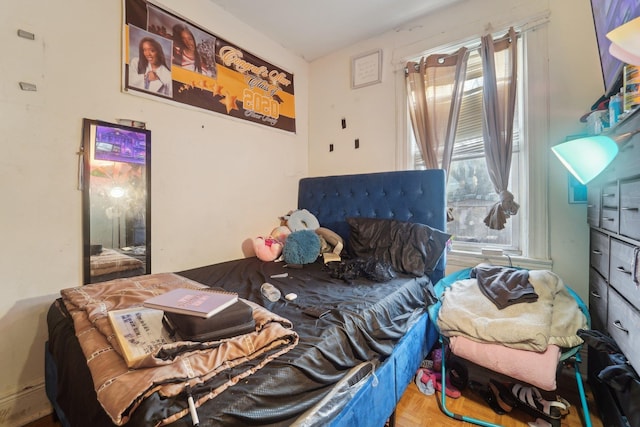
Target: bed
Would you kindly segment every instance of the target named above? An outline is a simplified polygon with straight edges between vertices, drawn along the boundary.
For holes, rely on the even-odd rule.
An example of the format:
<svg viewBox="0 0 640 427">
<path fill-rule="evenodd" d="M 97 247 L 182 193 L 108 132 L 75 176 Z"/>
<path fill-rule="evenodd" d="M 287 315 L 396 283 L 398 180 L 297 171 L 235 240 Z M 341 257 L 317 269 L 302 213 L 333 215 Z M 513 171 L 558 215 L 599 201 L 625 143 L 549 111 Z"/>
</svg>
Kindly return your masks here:
<svg viewBox="0 0 640 427">
<path fill-rule="evenodd" d="M 117 250 L 108 248 L 102 248 L 100 252 L 90 256 L 90 274 L 93 282 L 101 282 L 123 277 L 135 276 L 144 274 L 145 266 L 141 260 Z"/>
<path fill-rule="evenodd" d="M 378 283 L 362 277 L 347 281 L 329 274 L 326 266 L 318 262 L 299 268 L 287 268 L 282 262 L 264 262 L 251 257 L 168 274 L 172 281 L 186 280 L 235 292 L 246 301 L 256 303 L 291 327 L 299 341 L 265 363 L 255 361 L 227 367 L 192 388 L 201 425 L 257 425 L 280 426 L 290 425 L 381 426 L 393 415 L 394 408 L 424 358 L 439 337 L 427 313 L 433 284 L 443 277 L 446 252 L 442 244 L 449 236 L 438 231 L 446 228 L 444 170 L 375 173 L 301 179 L 297 205 L 315 215 L 322 226 L 334 230 L 348 243 L 353 234 L 361 235 L 392 225 L 409 239 L 420 236 L 423 259 L 410 258 L 407 253 L 393 254 L 400 261 L 424 268 L 425 274 L 417 275 L 398 272 L 393 279 Z M 79 315 L 59 298 L 48 311 L 49 339 L 46 348 L 46 390 L 62 425 L 111 426 L 115 423 L 140 426 L 170 422 L 175 426 L 192 425 L 185 393 L 181 390 L 173 395 L 150 388 L 144 396 L 118 413 L 107 414 L 104 402 L 97 400 L 94 382 L 73 321 Z M 283 294 L 296 293 L 297 300 L 269 302 L 260 292 L 260 286 L 267 281 L 275 285 Z M 306 307 L 324 307 L 330 313 L 320 319 L 303 313 Z M 112 351 L 108 348 L 94 352 L 90 356 Z M 72 288 L 80 293 L 90 288 Z M 372 246 L 373 251 L 390 249 Z M 111 286 L 109 282 L 90 286 Z M 154 274 L 143 277 L 155 280 Z"/>
</svg>

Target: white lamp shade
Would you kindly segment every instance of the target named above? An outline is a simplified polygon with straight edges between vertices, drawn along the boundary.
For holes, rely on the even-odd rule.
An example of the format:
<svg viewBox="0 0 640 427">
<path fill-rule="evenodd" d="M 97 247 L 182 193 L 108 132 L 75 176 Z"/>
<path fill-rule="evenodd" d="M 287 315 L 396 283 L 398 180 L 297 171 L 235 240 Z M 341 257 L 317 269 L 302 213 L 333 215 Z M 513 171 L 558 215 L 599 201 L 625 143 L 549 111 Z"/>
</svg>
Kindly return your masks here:
<svg viewBox="0 0 640 427">
<path fill-rule="evenodd" d="M 640 66 L 640 56 L 635 55 L 625 50 L 620 46 L 615 43 L 611 43 L 609 47 L 609 51 L 611 55 L 618 59 L 627 64 L 633 65 Z"/>
<path fill-rule="evenodd" d="M 611 162 L 616 156 L 619 150 L 618 144 L 610 137 L 599 135 L 572 140 L 552 147 L 552 150 L 562 163 L 575 177 L 581 184 L 586 184 L 602 172 Z"/>
<path fill-rule="evenodd" d="M 607 33 L 607 38 L 625 52 L 632 55 L 633 57 L 640 58 L 640 17 L 637 17 Z"/>
</svg>

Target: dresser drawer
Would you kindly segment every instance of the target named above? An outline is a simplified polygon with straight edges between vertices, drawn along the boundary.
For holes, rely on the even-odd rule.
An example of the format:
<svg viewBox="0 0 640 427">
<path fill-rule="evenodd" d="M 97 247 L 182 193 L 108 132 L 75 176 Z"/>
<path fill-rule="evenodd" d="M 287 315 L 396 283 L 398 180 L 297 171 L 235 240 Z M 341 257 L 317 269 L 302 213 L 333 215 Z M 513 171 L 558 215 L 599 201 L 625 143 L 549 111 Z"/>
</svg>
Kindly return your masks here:
<svg viewBox="0 0 640 427">
<path fill-rule="evenodd" d="M 591 320 L 591 329 L 596 329 L 602 331 L 606 330 L 607 320 L 607 309 L 608 287 L 607 283 L 594 268 L 590 268 L 589 275 L 589 309 Z"/>
<path fill-rule="evenodd" d="M 637 134 L 629 143 L 622 147 L 619 153 L 609 167 L 606 168 L 607 176 L 609 179 L 615 177 L 621 178 L 628 177 L 638 174 L 638 160 L 640 157 L 640 138 Z M 633 125 L 636 129 L 637 124 Z"/>
<path fill-rule="evenodd" d="M 601 203 L 602 204 L 601 215 L 601 228 L 617 233 L 619 224 L 619 214 L 618 210 L 619 204 L 617 183 L 613 184 L 608 184 L 603 187 Z"/>
<path fill-rule="evenodd" d="M 620 234 L 636 239 L 640 239 L 640 179 L 620 183 L 620 189 Z"/>
<path fill-rule="evenodd" d="M 608 331 L 611 336 L 616 342 L 635 370 L 638 371 L 640 367 L 640 337 L 640 313 L 618 294 L 614 289 L 610 291 L 608 297 Z"/>
<path fill-rule="evenodd" d="M 608 236 L 603 233 L 596 231 L 592 229 L 590 235 L 590 265 L 594 268 L 607 280 L 609 276 L 609 241 Z"/>
<path fill-rule="evenodd" d="M 636 247 L 621 241 L 612 238 L 610 249 L 611 257 L 610 264 L 609 283 L 634 305 L 640 308 L 640 288 L 632 280 L 633 261 Z"/>
<path fill-rule="evenodd" d="M 601 195 L 601 188 L 598 186 L 589 186 L 587 190 L 587 221 L 590 226 L 596 227 L 600 227 L 600 217 Z"/>
</svg>

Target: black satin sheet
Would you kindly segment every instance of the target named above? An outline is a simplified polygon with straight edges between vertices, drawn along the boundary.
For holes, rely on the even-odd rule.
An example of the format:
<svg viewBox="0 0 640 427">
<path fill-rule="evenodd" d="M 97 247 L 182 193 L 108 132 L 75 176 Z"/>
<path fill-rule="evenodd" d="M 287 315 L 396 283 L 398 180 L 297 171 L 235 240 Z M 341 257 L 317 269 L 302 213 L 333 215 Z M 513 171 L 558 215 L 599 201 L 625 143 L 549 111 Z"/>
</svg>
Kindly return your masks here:
<svg viewBox="0 0 640 427">
<path fill-rule="evenodd" d="M 382 362 L 390 355 L 398 341 L 418 318 L 425 313 L 432 287 L 429 278 L 400 275 L 387 283 L 376 283 L 360 278 L 350 284 L 330 277 L 322 263 L 309 264 L 300 269 L 288 268 L 282 263 L 261 261 L 256 258 L 247 258 L 185 271 L 177 273 L 209 286 L 221 287 L 237 293 L 292 321 L 301 341 L 295 348 L 271 362 L 256 373 L 230 388 L 198 409 L 201 426 L 289 426 L 307 411 L 317 405 L 352 368 L 368 360 Z M 90 415 L 92 426 L 108 426 L 112 425 L 97 403 L 93 389 L 86 388 L 88 371 L 85 366 L 78 366 L 78 345 L 68 335 L 73 332 L 69 319 L 56 313 L 53 305 L 49 317 L 49 350 L 57 366 L 58 376 L 58 405 L 70 417 L 79 411 Z M 186 399 L 163 399 L 155 393 L 137 409 L 128 425 L 141 426 L 151 425 L 171 408 L 185 408 Z M 282 299 L 272 303 L 261 295 L 260 288 L 264 282 L 272 283 L 282 292 Z M 331 311 L 320 319 L 302 313 L 306 307 L 320 307 Z M 196 395 L 219 385 L 228 378 L 216 378 L 194 391 Z M 171 425 L 191 426 L 191 418 L 187 416 Z M 297 299 L 288 302 L 284 297 L 288 292 L 297 294 Z M 78 371 L 72 376 L 67 375 L 70 369 Z M 288 277 L 273 278 L 284 273 Z"/>
</svg>

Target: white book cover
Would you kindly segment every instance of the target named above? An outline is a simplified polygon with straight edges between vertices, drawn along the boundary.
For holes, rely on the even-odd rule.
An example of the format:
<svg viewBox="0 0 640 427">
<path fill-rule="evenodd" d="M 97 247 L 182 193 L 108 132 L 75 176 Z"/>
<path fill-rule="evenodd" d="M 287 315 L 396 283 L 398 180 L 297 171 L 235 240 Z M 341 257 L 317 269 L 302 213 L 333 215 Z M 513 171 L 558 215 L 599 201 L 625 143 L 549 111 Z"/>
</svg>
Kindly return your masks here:
<svg viewBox="0 0 640 427">
<path fill-rule="evenodd" d="M 128 367 L 135 367 L 142 359 L 158 350 L 162 345 L 173 342 L 168 332 L 163 326 L 162 319 L 164 314 L 163 311 L 142 307 L 133 307 L 131 308 L 109 311 L 108 315 L 117 340 L 122 352 L 123 357 Z"/>
<path fill-rule="evenodd" d="M 204 288 L 199 290 L 188 288 L 178 288 L 152 298 L 146 300 L 143 304 L 146 307 L 177 313 L 196 316 L 204 318 L 208 318 L 230 306 L 239 299 L 236 293 L 222 291 Z"/>
</svg>

